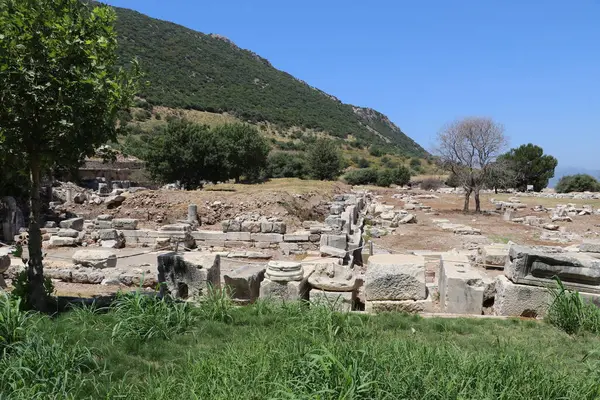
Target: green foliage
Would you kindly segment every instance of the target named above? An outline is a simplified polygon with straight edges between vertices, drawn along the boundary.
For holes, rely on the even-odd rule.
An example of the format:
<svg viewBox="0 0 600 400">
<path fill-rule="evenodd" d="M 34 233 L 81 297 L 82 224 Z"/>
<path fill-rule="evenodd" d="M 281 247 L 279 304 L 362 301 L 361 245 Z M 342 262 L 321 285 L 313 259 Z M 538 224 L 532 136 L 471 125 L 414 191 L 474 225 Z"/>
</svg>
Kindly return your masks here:
<svg viewBox="0 0 600 400">
<path fill-rule="evenodd" d="M 512 169 L 514 176 L 515 186 L 518 190 L 525 191 L 528 185 L 533 185 L 535 191 L 540 191 L 548 186 L 548 182 L 554 175 L 555 168 L 558 164 L 557 159 L 549 155 L 545 155 L 542 148 L 533 144 L 529 143 L 513 149 L 504 155 L 499 157 L 499 161 L 503 161 L 507 163 L 504 169 Z"/>
<path fill-rule="evenodd" d="M 380 170 L 369 168 L 354 170 L 349 172 L 344 176 L 344 180 L 351 185 L 362 185 L 375 184 L 379 186 L 388 187 L 393 184 L 401 186 L 407 184 L 410 180 L 410 171 L 406 168 L 402 166 L 392 169 L 380 169 Z"/>
<path fill-rule="evenodd" d="M 224 142 L 226 155 L 226 165 L 228 177 L 234 178 L 238 181 L 243 174 L 248 180 L 254 180 L 258 178 L 260 171 L 266 167 L 270 148 L 263 137 L 259 133 L 255 127 L 245 124 L 227 124 L 214 128 L 212 133 L 220 138 Z"/>
<path fill-rule="evenodd" d="M 134 115 L 135 120 L 137 121 L 141 121 L 142 122 L 151 119 L 152 115 L 149 111 L 142 109 L 143 110 L 138 110 Z"/>
<path fill-rule="evenodd" d="M 267 178 L 287 178 L 291 177 L 304 178 L 309 175 L 306 158 L 302 154 L 283 152 L 272 152 L 268 158 L 266 172 Z"/>
<path fill-rule="evenodd" d="M 414 169 L 421 168 L 422 164 L 421 165 L 421 160 L 417 158 L 411 158 L 410 163 L 410 167 Z"/>
<path fill-rule="evenodd" d="M 22 310 L 21 303 L 21 299 L 16 296 L 7 295 L 3 290 L 0 294 L 0 353 L 8 346 L 24 341 L 32 327 L 32 320 L 33 314 Z"/>
<path fill-rule="evenodd" d="M 124 152 L 134 155 L 146 161 L 148 170 L 154 179 L 166 183 L 178 180 L 189 188 L 199 187 L 206 181 L 218 182 L 234 178 L 238 181 L 242 175 L 250 180 L 258 178 L 262 169 L 267 168 L 268 145 L 255 128 L 244 124 L 225 125 L 212 129 L 207 126 L 192 123 L 186 120 L 172 119 L 165 125 L 161 125 L 151 134 L 142 133 L 136 138 L 131 132 L 126 138 L 123 145 Z"/>
<path fill-rule="evenodd" d="M 460 181 L 459 177 L 456 174 L 452 173 L 451 173 L 445 183 L 448 186 L 454 188 L 460 187 L 462 184 Z"/>
<path fill-rule="evenodd" d="M 228 323 L 232 322 L 233 320 L 232 312 L 235 306 L 227 288 L 217 288 L 209 286 L 207 294 L 201 303 L 200 310 L 201 315 L 206 319 Z"/>
<path fill-rule="evenodd" d="M 156 338 L 169 339 L 175 334 L 185 332 L 195 320 L 188 303 L 177 303 L 170 301 L 166 298 L 159 298 L 152 294 L 145 294 L 140 291 L 125 293 L 120 293 L 114 303 L 112 312 L 118 320 L 112 330 L 112 340 L 116 341 L 130 338 L 145 341 Z"/>
<path fill-rule="evenodd" d="M 312 177 L 321 180 L 335 180 L 340 174 L 342 166 L 342 156 L 338 146 L 334 141 L 326 139 L 319 139 L 309 149 L 307 156 L 309 169 Z"/>
<path fill-rule="evenodd" d="M 344 175 L 344 179 L 348 184 L 353 185 L 364 185 L 373 184 L 377 181 L 378 175 L 377 170 L 370 168 L 366 168 L 364 169 L 358 169 L 350 171 Z"/>
<path fill-rule="evenodd" d="M 381 157 L 383 154 L 384 156 L 384 151 L 382 147 L 374 145 L 373 145 L 369 147 L 369 154 L 372 156 L 377 157 Z"/>
<path fill-rule="evenodd" d="M 561 177 L 555 188 L 555 190 L 559 193 L 581 192 L 588 191 L 600 191 L 600 183 L 593 177 L 589 175 L 585 174 L 577 174 L 575 175 L 565 176 Z"/>
<path fill-rule="evenodd" d="M 19 306 L 24 310 L 30 310 L 34 308 L 34 304 L 33 299 L 30 298 L 31 288 L 30 289 L 31 284 L 29 280 L 27 271 L 20 271 L 12 281 L 13 289 L 11 292 L 12 297 L 19 300 Z M 52 296 L 54 292 L 54 284 L 50 278 L 46 277 L 43 282 L 44 290 L 46 297 Z M 20 250 L 22 253 L 22 248 Z"/>
<path fill-rule="evenodd" d="M 293 126 L 327 132 L 336 137 L 344 138 L 351 134 L 357 139 L 357 146 L 367 142 L 384 144 L 383 140 L 369 130 L 374 129 L 407 154 L 424 155 L 425 151 L 380 113 L 372 112 L 366 115 L 360 107 L 357 113 L 352 105 L 342 103 L 336 99 L 273 67 L 268 61 L 252 52 L 241 49 L 227 39 L 214 35 L 206 35 L 169 22 L 153 19 L 130 10 L 116 8 L 120 58 L 125 61 L 137 56 L 151 84 L 140 89 L 140 95 L 152 104 L 213 112 L 230 112 L 245 121 L 257 122 L 268 121 L 284 129 Z"/>
<path fill-rule="evenodd" d="M 557 288 L 549 288 L 553 296 L 553 301 L 548 311 L 546 318 L 548 322 L 569 334 L 578 334 L 585 331 L 597 334 L 600 333 L 600 309 L 592 303 L 584 300 L 578 292 L 567 290 L 562 282 L 559 278 L 555 278 L 557 284 Z"/>
</svg>

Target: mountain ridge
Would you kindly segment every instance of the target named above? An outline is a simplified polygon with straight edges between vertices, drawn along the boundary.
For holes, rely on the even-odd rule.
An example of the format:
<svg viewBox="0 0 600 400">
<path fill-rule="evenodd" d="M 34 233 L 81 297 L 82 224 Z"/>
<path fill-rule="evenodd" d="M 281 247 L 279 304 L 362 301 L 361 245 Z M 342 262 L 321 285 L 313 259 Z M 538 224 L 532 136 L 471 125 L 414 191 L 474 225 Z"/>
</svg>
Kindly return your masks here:
<svg viewBox="0 0 600 400">
<path fill-rule="evenodd" d="M 424 157 L 429 155 L 423 148 L 407 135 L 385 115 L 373 109 L 344 103 L 337 98 L 283 71 L 277 69 L 266 59 L 250 50 L 242 49 L 225 36 L 213 33 L 205 34 L 172 22 L 155 19 L 133 10 L 115 7 L 117 15 L 116 30 L 119 42 L 119 57 L 123 65 L 135 57 L 139 59 L 140 65 L 151 85 L 140 89 L 140 96 L 155 105 L 220 113 L 230 113 L 247 122 L 269 122 L 287 128 L 295 126 L 314 131 L 320 131 L 339 138 L 356 138 L 364 148 L 370 145 L 394 145 L 401 154 Z"/>
</svg>

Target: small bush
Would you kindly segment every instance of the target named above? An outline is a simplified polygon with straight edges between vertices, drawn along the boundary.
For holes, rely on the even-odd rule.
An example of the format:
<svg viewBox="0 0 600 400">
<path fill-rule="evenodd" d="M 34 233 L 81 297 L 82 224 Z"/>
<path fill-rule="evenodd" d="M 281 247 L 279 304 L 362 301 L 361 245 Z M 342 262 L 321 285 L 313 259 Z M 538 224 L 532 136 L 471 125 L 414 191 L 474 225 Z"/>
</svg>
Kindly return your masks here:
<svg viewBox="0 0 600 400">
<path fill-rule="evenodd" d="M 362 169 L 367 168 L 369 167 L 371 163 L 366 159 L 366 158 L 362 157 L 358 159 L 356 163 L 358 167 Z"/>
<path fill-rule="evenodd" d="M 394 180 L 393 171 L 389 169 L 383 169 L 379 171 L 378 170 L 376 185 L 384 187 L 388 187 L 392 185 Z"/>
<path fill-rule="evenodd" d="M 553 301 L 548 311 L 546 318 L 548 322 L 569 334 L 577 334 L 586 331 L 594 333 L 600 333 L 600 309 L 593 304 L 586 302 L 578 292 L 567 290 L 559 278 L 556 278 L 557 287 L 550 290 L 553 296 Z"/>
<path fill-rule="evenodd" d="M 373 145 L 374 146 L 369 147 L 369 154 L 372 156 L 376 157 L 380 157 L 385 154 L 384 153 L 383 149 L 381 147 Z"/>
<path fill-rule="evenodd" d="M 348 184 L 353 185 L 364 185 L 373 184 L 377 182 L 378 174 L 376 170 L 369 168 L 363 169 L 353 170 L 344 175 L 344 179 Z"/>
<path fill-rule="evenodd" d="M 146 121 L 150 119 L 152 115 L 150 111 L 146 110 L 140 110 L 134 113 L 134 119 L 141 122 Z"/>
<path fill-rule="evenodd" d="M 274 152 L 269 155 L 267 162 L 266 174 L 268 178 L 286 178 L 290 177 L 305 178 L 308 174 L 308 169 L 306 159 L 301 154 L 297 154 L 284 152 Z"/>
<path fill-rule="evenodd" d="M 174 334 L 184 332 L 194 321 L 189 304 L 174 302 L 166 298 L 160 298 L 137 291 L 131 293 L 119 294 L 113 305 L 112 313 L 117 317 L 118 323 L 113 327 L 112 336 L 113 340 L 132 338 L 145 341 L 155 338 L 169 339 Z"/>
<path fill-rule="evenodd" d="M 596 191 L 600 191 L 600 183 L 593 177 L 589 175 L 585 174 L 576 174 L 578 175 L 565 176 L 560 179 L 556 186 L 555 190 L 559 193 L 582 192 L 589 191 L 593 192 Z"/>
<path fill-rule="evenodd" d="M 421 182 L 420 187 L 423 190 L 436 190 L 442 187 L 443 186 L 443 182 L 441 180 L 433 178 L 428 178 L 430 179 L 425 179 Z"/>
<path fill-rule="evenodd" d="M 342 156 L 337 143 L 331 140 L 325 139 L 318 139 L 310 148 L 307 155 L 309 168 L 313 178 L 321 180 L 335 180 L 340 174 L 342 166 Z"/>
<path fill-rule="evenodd" d="M 28 275 L 27 271 L 22 271 L 12 280 L 13 288 L 11 293 L 11 297 L 20 299 L 19 304 L 22 310 L 29 310 L 33 309 L 33 303 L 29 298 L 30 288 L 30 284 L 28 279 Z M 54 286 L 51 279 L 48 277 L 44 277 L 44 288 L 46 297 L 50 297 L 54 292 Z"/>
<path fill-rule="evenodd" d="M 421 160 L 417 158 L 412 158 L 410 162 L 410 167 L 416 170 L 421 168 L 422 164 L 421 165 Z"/>
</svg>

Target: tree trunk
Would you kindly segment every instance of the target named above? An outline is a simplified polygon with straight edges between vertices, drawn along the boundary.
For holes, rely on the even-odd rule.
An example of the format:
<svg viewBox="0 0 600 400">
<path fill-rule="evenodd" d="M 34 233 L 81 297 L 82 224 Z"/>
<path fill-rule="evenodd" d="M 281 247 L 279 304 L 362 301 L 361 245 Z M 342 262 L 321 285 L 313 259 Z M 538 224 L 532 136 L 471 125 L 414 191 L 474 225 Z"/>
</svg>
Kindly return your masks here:
<svg viewBox="0 0 600 400">
<path fill-rule="evenodd" d="M 28 279 L 29 285 L 29 300 L 32 307 L 37 310 L 42 312 L 46 312 L 48 308 L 48 301 L 44 288 L 42 242 L 40 227 L 41 200 L 40 199 L 40 166 L 38 160 L 31 161 L 30 172 L 31 185 L 30 200 L 29 243 Z"/>
<path fill-rule="evenodd" d="M 498 188 L 496 187 L 494 187 L 495 194 L 498 194 Z"/>
<path fill-rule="evenodd" d="M 464 212 L 468 212 L 469 210 L 470 197 L 472 190 L 470 189 L 466 189 L 465 196 L 465 198 L 463 210 Z"/>
<path fill-rule="evenodd" d="M 479 213 L 480 212 L 481 212 L 480 196 L 479 189 L 476 189 L 474 194 L 475 200 L 476 209 L 475 211 Z"/>
</svg>

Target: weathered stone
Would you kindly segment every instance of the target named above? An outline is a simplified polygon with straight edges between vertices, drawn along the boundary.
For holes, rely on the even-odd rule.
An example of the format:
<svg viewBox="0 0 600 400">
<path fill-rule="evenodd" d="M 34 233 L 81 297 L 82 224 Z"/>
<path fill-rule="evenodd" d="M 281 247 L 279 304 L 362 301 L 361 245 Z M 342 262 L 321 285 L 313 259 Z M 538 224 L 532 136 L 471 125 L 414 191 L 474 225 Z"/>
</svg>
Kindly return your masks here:
<svg viewBox="0 0 600 400">
<path fill-rule="evenodd" d="M 251 234 L 250 239 L 253 241 L 267 242 L 274 243 L 279 243 L 283 241 L 283 236 L 282 234 L 270 233 L 255 233 Z"/>
<path fill-rule="evenodd" d="M 365 279 L 365 289 L 367 300 L 371 301 L 376 300 L 421 300 L 426 299 L 425 268 L 425 259 L 421 256 L 417 256 L 397 254 L 378 254 L 369 257 L 367 271 Z"/>
<path fill-rule="evenodd" d="M 60 229 L 57 234 L 59 237 L 76 238 L 79 236 L 79 231 L 72 229 Z"/>
<path fill-rule="evenodd" d="M 250 241 L 251 239 L 251 233 L 249 232 L 227 232 L 226 235 L 226 240 L 229 241 Z"/>
<path fill-rule="evenodd" d="M 261 221 L 260 226 L 260 232 L 265 233 L 272 233 L 273 231 L 273 223 L 271 222 L 265 221 Z"/>
<path fill-rule="evenodd" d="M 359 285 L 351 269 L 338 264 L 329 262 L 331 263 L 319 263 L 315 264 L 314 272 L 308 277 L 308 283 L 314 288 L 331 292 L 348 292 L 355 291 Z"/>
<path fill-rule="evenodd" d="M 224 242 L 224 246 L 227 248 L 249 248 L 253 247 L 254 243 L 255 242 L 249 241 L 228 240 Z"/>
<path fill-rule="evenodd" d="M 99 269 L 110 268 L 115 268 L 117 264 L 117 258 L 115 253 L 111 251 L 107 250 L 95 249 L 86 249 L 84 250 L 79 250 L 73 254 L 72 259 L 74 263 L 86 267 Z"/>
<path fill-rule="evenodd" d="M 330 208 L 330 214 L 335 215 L 340 215 L 344 210 L 344 204 L 342 203 L 333 203 Z"/>
<path fill-rule="evenodd" d="M 176 223 L 178 224 L 174 224 L 164 225 L 162 226 L 158 229 L 162 232 L 173 232 L 184 233 L 189 232 L 191 231 L 191 227 L 189 224 L 185 223 Z"/>
<path fill-rule="evenodd" d="M 325 223 L 327 226 L 337 230 L 342 230 L 345 224 L 345 222 L 340 216 L 336 215 L 330 215 L 325 219 Z"/>
<path fill-rule="evenodd" d="M 260 284 L 264 278 L 266 267 L 265 265 L 246 265 L 224 275 L 224 283 L 231 291 L 232 297 L 236 299 L 251 302 L 255 301 L 260 296 Z"/>
<path fill-rule="evenodd" d="M 347 251 L 334 247 L 325 245 L 321 245 L 319 249 L 321 255 L 324 256 L 328 256 L 335 257 L 344 258 L 348 255 Z"/>
<path fill-rule="evenodd" d="M 256 221 L 243 221 L 241 225 L 241 232 L 260 233 L 261 231 L 261 223 Z"/>
<path fill-rule="evenodd" d="M 118 278 L 120 283 L 126 286 L 133 287 L 146 287 L 153 288 L 157 286 L 158 282 L 156 275 L 152 273 L 150 269 L 135 268 L 130 270 L 124 271 L 120 274 Z"/>
<path fill-rule="evenodd" d="M 196 240 L 226 240 L 226 233 L 218 231 L 192 231 L 191 233 L 192 237 Z"/>
<path fill-rule="evenodd" d="M 57 227 L 57 223 L 54 221 L 46 221 L 46 222 L 44 226 L 46 228 L 55 228 Z"/>
<path fill-rule="evenodd" d="M 470 266 L 469 257 L 453 253 L 446 253 L 441 256 L 439 283 L 440 303 L 441 311 L 456 314 L 468 314 L 479 315 L 482 313 L 483 299 L 485 287 L 482 276 L 477 270 Z"/>
<path fill-rule="evenodd" d="M 164 254 L 158 256 L 158 277 L 160 283 L 164 283 L 161 287 L 161 293 L 167 293 L 176 298 L 198 298 L 207 294 L 209 287 L 220 288 L 220 255 L 207 253 L 187 253 L 179 254 L 172 252 Z"/>
<path fill-rule="evenodd" d="M 583 252 L 594 253 L 600 253 L 600 242 L 585 242 L 579 245 L 579 251 Z"/>
<path fill-rule="evenodd" d="M 289 234 L 287 234 L 283 235 L 283 238 L 284 242 L 305 242 L 309 241 L 310 232 L 308 231 L 299 231 Z"/>
<path fill-rule="evenodd" d="M 417 221 L 417 217 L 413 214 L 408 214 L 399 220 L 400 225 L 401 224 L 416 223 Z"/>
<path fill-rule="evenodd" d="M 119 218 L 117 219 L 113 219 L 111 222 L 111 226 L 113 229 L 124 230 L 135 230 L 137 229 L 138 221 L 137 219 L 125 218 Z"/>
<path fill-rule="evenodd" d="M 415 313 L 432 312 L 434 307 L 430 297 L 424 300 L 412 300 L 392 301 L 388 300 L 380 301 L 367 301 L 365 304 L 365 311 L 371 313 L 393 312 L 408 313 Z"/>
<path fill-rule="evenodd" d="M 308 295 L 308 286 L 305 279 L 301 281 L 279 282 L 270 280 L 266 278 L 261 282 L 260 289 L 260 298 L 271 299 L 269 300 L 292 301 L 307 299 Z"/>
<path fill-rule="evenodd" d="M 119 195 L 110 196 L 105 199 L 104 202 L 106 204 L 107 208 L 115 208 L 121 205 L 126 198 L 125 197 L 125 196 L 119 194 Z"/>
<path fill-rule="evenodd" d="M 273 222 L 273 233 L 285 234 L 286 232 L 286 224 L 283 222 Z"/>
<path fill-rule="evenodd" d="M 348 312 L 352 310 L 355 300 L 355 292 L 331 292 L 312 288 L 309 294 L 310 303 L 319 306 L 323 306 L 338 312 Z"/>
<path fill-rule="evenodd" d="M 327 246 L 336 248 L 342 250 L 347 250 L 347 234 L 340 235 L 328 234 L 321 234 L 320 245 L 323 246 Z"/>
<path fill-rule="evenodd" d="M 97 221 L 111 221 L 113 219 L 112 215 L 108 214 L 100 214 L 102 215 L 98 215 L 96 218 Z"/>
<path fill-rule="evenodd" d="M 84 219 L 82 218 L 72 218 L 60 222 L 59 227 L 65 229 L 72 229 L 78 231 L 82 231 L 83 229 Z"/>
<path fill-rule="evenodd" d="M 495 283 L 495 287 L 496 291 L 494 303 L 494 315 L 509 316 L 538 317 L 545 315 L 551 301 L 551 294 L 546 288 L 541 287 L 517 284 L 512 282 L 504 276 L 497 276 Z"/>
<path fill-rule="evenodd" d="M 9 255 L 4 253 L 5 254 L 0 254 L 0 274 L 6 272 L 10 266 L 11 264 L 11 259 Z"/>
<path fill-rule="evenodd" d="M 295 281 L 299 281 L 303 279 L 303 269 L 301 264 L 297 262 L 281 261 L 270 261 L 267 265 L 265 274 L 265 278 L 273 281 L 282 282 Z"/>
<path fill-rule="evenodd" d="M 509 251 L 510 261 L 505 268 L 505 275 L 515 283 L 542 286 L 554 285 L 554 277 L 560 278 L 564 285 L 569 289 L 592 293 L 600 293 L 600 260 L 585 253 L 544 253 L 529 247 L 513 245 Z"/>
<path fill-rule="evenodd" d="M 279 245 L 280 251 L 281 249 L 282 254 L 287 256 L 291 254 L 296 254 L 301 250 L 298 244 L 299 243 L 280 243 Z"/>
<path fill-rule="evenodd" d="M 547 224 L 543 224 L 542 228 L 551 231 L 555 231 L 559 230 L 560 227 L 558 225 L 554 224 L 546 223 Z"/>
<path fill-rule="evenodd" d="M 79 243 L 77 238 L 64 237 L 52 236 L 48 242 L 48 246 L 52 248 L 53 247 L 70 247 L 75 246 Z"/>
<path fill-rule="evenodd" d="M 103 281 L 105 277 L 104 273 L 96 269 L 92 268 L 80 268 L 72 270 L 71 275 L 71 280 L 73 283 L 92 284 L 99 284 Z"/>
<path fill-rule="evenodd" d="M 490 245 L 484 246 L 480 249 L 481 261 L 485 269 L 495 268 L 499 268 L 503 269 L 509 258 L 509 246 L 504 244 L 494 244 Z"/>
<path fill-rule="evenodd" d="M 98 239 L 101 240 L 117 240 L 119 237 L 118 232 L 114 229 L 102 229 L 98 231 Z"/>
<path fill-rule="evenodd" d="M 117 275 L 112 277 L 105 277 L 100 284 L 102 285 L 109 286 L 120 286 L 121 283 Z"/>
</svg>

